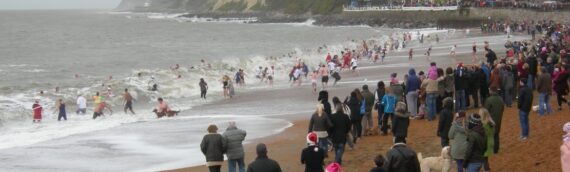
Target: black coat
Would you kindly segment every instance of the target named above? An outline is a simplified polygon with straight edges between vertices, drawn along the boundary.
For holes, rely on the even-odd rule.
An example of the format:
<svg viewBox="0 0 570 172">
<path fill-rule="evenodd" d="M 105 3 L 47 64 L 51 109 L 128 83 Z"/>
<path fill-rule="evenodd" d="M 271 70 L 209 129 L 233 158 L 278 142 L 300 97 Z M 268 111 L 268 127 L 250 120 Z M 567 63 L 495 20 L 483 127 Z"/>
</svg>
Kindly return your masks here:
<svg viewBox="0 0 570 172">
<path fill-rule="evenodd" d="M 457 91 L 462 90 L 466 90 L 466 79 L 467 73 L 465 69 L 463 68 L 457 68 L 455 71 L 454 78 L 455 90 Z"/>
<path fill-rule="evenodd" d="M 453 113 L 451 109 L 443 109 L 440 116 L 439 121 L 437 132 L 438 136 L 439 136 L 442 138 L 448 138 L 448 134 L 452 124 L 453 120 Z"/>
<path fill-rule="evenodd" d="M 537 67 L 538 63 L 536 57 L 531 57 L 527 58 L 526 64 L 527 62 L 529 66 L 529 74 L 534 75 L 532 76 L 537 77 Z"/>
<path fill-rule="evenodd" d="M 340 143 L 344 144 L 347 140 L 347 135 L 349 132 L 351 128 L 351 124 L 352 124 L 349 118 L 346 114 L 342 113 L 337 113 L 332 115 L 331 114 L 330 118 L 334 127 L 332 129 L 331 136 L 332 142 L 336 144 Z"/>
<path fill-rule="evenodd" d="M 301 163 L 306 165 L 305 166 L 305 172 L 324 172 L 324 167 L 323 169 L 325 154 L 325 150 L 322 149 L 315 145 L 311 145 L 313 146 L 308 146 L 307 148 L 303 149 L 301 156 Z"/>
<path fill-rule="evenodd" d="M 531 111 L 533 99 L 533 95 L 532 90 L 525 85 L 525 86 L 522 87 L 519 92 L 518 100 L 517 105 L 518 103 L 518 109 L 527 113 L 528 113 Z"/>
<path fill-rule="evenodd" d="M 403 144 L 396 144 L 387 153 L 385 167 L 386 171 L 391 172 L 421 172 L 419 161 L 417 157 L 416 152 L 407 147 L 407 145 Z"/>
<path fill-rule="evenodd" d="M 345 103 L 349 108 L 351 112 L 350 117 L 351 121 L 360 121 L 361 119 L 360 109 L 361 105 L 361 101 L 359 100 L 355 97 L 351 97 L 350 100 L 346 101 L 345 99 Z"/>
<path fill-rule="evenodd" d="M 262 157 L 256 157 L 258 158 L 248 165 L 247 172 L 282 172 L 279 163 L 265 156 L 260 156 Z"/>
<path fill-rule="evenodd" d="M 332 114 L 332 113 L 331 109 L 332 111 L 331 104 L 326 100 L 321 100 L 321 104 L 323 104 L 324 108 L 324 112 L 327 114 Z"/>
<path fill-rule="evenodd" d="M 226 142 L 222 135 L 215 133 L 217 134 L 208 134 L 204 136 L 200 146 L 201 146 L 201 150 L 204 155 L 205 155 L 207 163 L 208 162 L 223 162 L 224 158 L 223 154 L 224 154 L 226 150 L 226 146 L 225 144 Z"/>
<path fill-rule="evenodd" d="M 395 111 L 394 116 L 392 123 L 392 132 L 394 137 L 407 137 L 408 130 L 409 124 L 409 115 L 406 115 L 406 113 L 402 113 L 396 112 Z"/>
</svg>

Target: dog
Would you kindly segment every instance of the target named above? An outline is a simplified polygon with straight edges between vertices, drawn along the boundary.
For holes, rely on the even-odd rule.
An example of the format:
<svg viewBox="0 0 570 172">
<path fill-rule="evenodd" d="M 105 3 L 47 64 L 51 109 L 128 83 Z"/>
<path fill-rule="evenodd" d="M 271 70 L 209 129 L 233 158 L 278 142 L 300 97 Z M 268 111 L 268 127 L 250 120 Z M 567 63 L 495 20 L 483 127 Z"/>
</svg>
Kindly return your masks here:
<svg viewBox="0 0 570 172">
<path fill-rule="evenodd" d="M 441 156 L 439 157 L 433 157 L 423 158 L 421 153 L 418 153 L 418 159 L 420 163 L 421 168 L 421 172 L 439 171 L 444 172 L 449 172 L 451 171 L 452 161 L 450 154 L 450 148 L 451 147 L 447 146 L 443 148 L 442 147 Z"/>
<path fill-rule="evenodd" d="M 180 111 L 171 111 L 160 113 L 158 113 L 157 109 L 155 109 L 151 112 L 154 112 L 157 116 L 157 118 L 160 118 L 165 116 L 170 117 L 177 116 Z"/>
</svg>

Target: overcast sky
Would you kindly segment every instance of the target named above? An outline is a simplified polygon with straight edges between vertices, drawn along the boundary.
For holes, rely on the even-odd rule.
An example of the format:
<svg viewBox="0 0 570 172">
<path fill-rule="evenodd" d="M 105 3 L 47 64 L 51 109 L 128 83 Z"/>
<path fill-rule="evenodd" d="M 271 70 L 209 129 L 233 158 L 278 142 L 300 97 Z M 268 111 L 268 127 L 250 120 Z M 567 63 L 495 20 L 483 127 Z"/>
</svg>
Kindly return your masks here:
<svg viewBox="0 0 570 172">
<path fill-rule="evenodd" d="M 119 4 L 121 0 L 0 0 L 0 9 L 12 9 L 10 10 L 19 9 L 111 9 L 115 8 Z"/>
</svg>

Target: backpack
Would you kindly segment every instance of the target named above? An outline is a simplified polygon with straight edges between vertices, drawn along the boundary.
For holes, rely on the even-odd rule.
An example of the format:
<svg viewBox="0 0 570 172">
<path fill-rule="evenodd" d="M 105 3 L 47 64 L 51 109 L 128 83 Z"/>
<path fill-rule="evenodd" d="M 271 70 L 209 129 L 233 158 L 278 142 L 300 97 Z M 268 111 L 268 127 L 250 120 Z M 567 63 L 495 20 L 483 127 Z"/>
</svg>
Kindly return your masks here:
<svg viewBox="0 0 570 172">
<path fill-rule="evenodd" d="M 364 98 L 361 104 L 360 111 L 361 116 L 362 115 L 364 115 L 366 111 L 365 109 L 366 105 L 366 101 Z"/>
</svg>

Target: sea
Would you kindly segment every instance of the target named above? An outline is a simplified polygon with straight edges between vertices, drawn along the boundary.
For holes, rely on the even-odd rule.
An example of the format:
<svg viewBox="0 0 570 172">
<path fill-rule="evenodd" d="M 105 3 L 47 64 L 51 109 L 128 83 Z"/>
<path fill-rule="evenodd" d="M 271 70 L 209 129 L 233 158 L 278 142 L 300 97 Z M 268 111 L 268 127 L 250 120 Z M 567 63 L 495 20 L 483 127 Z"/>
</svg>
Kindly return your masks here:
<svg viewBox="0 0 570 172">
<path fill-rule="evenodd" d="M 270 117 L 283 113 L 275 108 L 256 108 L 263 100 L 251 101 L 234 106 L 211 106 L 223 101 L 221 79 L 223 75 L 233 76 L 237 69 L 244 69 L 248 75 L 245 81 L 254 81 L 257 67 L 276 66 L 276 84 L 271 88 L 288 88 L 288 71 L 297 61 L 304 61 L 312 68 L 325 58 L 327 52 L 340 52 L 346 47 L 356 48 L 365 39 L 385 40 L 399 29 L 374 28 L 366 26 L 329 27 L 315 26 L 312 20 L 301 23 L 271 24 L 249 24 L 242 20 L 217 20 L 190 18 L 179 18 L 181 14 L 133 13 L 81 10 L 17 10 L 0 12 L 0 171 L 156 171 L 204 164 L 205 160 L 199 149 L 200 142 L 209 124 L 218 124 L 221 130 L 228 121 L 235 121 L 249 133 L 246 142 L 278 133 L 291 126 L 291 122 L 285 119 Z M 114 111 L 96 120 L 91 119 L 93 104 L 90 97 L 99 91 Z M 177 117 L 157 119 L 152 112 L 158 97 L 164 98 L 173 109 L 182 111 Z M 136 100 L 134 104 L 136 115 L 124 114 L 121 95 L 127 87 Z M 67 105 L 68 121 L 58 121 L 54 106 L 57 99 L 62 99 Z M 32 104 L 37 99 L 44 108 L 42 123 L 32 124 Z M 291 108 L 291 103 L 285 99 L 271 103 L 290 114 L 303 113 L 303 108 Z M 87 115 L 77 115 L 75 101 L 78 96 L 85 96 L 89 101 Z M 237 95 L 269 88 L 264 84 L 246 84 L 246 88 L 236 88 Z M 210 88 L 207 101 L 199 99 L 199 78 L 205 79 Z M 157 83 L 158 91 L 148 90 L 153 83 Z M 210 105 L 208 110 L 192 110 L 205 105 Z M 172 69 L 177 64 L 181 67 Z"/>
</svg>

